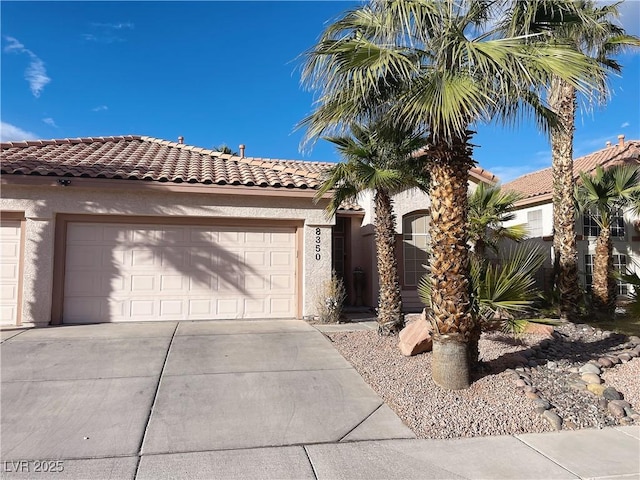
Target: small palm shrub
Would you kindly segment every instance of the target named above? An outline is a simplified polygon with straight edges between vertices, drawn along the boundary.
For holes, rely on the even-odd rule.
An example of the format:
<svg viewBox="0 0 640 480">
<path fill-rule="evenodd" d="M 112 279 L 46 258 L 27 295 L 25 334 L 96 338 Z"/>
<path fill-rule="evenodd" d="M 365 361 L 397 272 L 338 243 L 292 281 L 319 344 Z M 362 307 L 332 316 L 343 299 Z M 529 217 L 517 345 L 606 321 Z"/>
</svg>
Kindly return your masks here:
<svg viewBox="0 0 640 480">
<path fill-rule="evenodd" d="M 470 261 L 471 272 L 470 281 L 472 292 L 472 312 L 484 329 L 494 329 L 498 324 L 503 331 L 515 333 L 521 332 L 528 321 L 520 318 L 523 314 L 527 312 L 540 297 L 540 293 L 535 287 L 535 274 L 544 263 L 545 255 L 540 247 L 522 244 L 515 247 L 501 264 L 493 264 L 476 256 L 471 256 Z M 428 308 L 430 304 L 431 290 L 430 278 L 427 273 L 419 282 L 418 293 L 421 300 Z"/>
<path fill-rule="evenodd" d="M 318 319 L 321 323 L 339 323 L 342 316 L 342 312 L 346 296 L 346 291 L 342 279 L 336 275 L 335 271 L 332 271 L 331 278 L 323 283 L 321 288 L 316 297 L 316 308 Z"/>
</svg>

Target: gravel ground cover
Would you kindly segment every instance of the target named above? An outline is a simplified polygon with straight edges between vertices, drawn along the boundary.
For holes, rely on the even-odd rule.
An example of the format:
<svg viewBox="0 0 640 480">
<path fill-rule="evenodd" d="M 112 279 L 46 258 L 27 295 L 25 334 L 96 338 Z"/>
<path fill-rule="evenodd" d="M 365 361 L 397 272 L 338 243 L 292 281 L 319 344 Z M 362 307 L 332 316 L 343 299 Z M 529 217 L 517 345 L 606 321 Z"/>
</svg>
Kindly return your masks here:
<svg viewBox="0 0 640 480">
<path fill-rule="evenodd" d="M 407 358 L 399 353 L 397 336 L 381 337 L 374 331 L 337 332 L 326 334 L 337 349 L 354 367 L 364 379 L 420 438 L 451 438 L 543 432 L 561 429 L 597 428 L 633 422 L 631 416 L 626 416 L 625 423 L 608 408 L 608 401 L 602 395 L 603 387 L 613 387 L 631 406 L 640 407 L 640 357 L 602 369 L 601 380 L 605 380 L 599 395 L 588 390 L 579 370 L 587 363 L 595 364 L 601 357 L 613 358 L 621 352 L 632 351 L 637 345 L 620 336 L 581 325 L 566 324 L 558 327 L 552 339 L 535 334 L 516 337 L 496 332 L 482 334 L 480 352 L 483 368 L 468 390 L 448 391 L 440 388 L 431 379 L 431 352 Z M 631 409 L 621 415 L 636 413 Z"/>
</svg>

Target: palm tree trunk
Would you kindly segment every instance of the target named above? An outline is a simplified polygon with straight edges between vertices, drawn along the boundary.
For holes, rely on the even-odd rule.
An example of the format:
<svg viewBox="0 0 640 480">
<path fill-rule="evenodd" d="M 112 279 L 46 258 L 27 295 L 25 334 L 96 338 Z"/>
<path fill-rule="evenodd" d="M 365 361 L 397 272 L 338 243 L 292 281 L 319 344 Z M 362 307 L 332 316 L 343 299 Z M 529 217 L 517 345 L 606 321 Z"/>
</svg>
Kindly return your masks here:
<svg viewBox="0 0 640 480">
<path fill-rule="evenodd" d="M 429 167 L 431 176 L 430 190 L 431 208 L 431 244 L 432 254 L 430 259 L 431 295 L 431 308 L 427 316 L 434 327 L 432 373 L 434 382 L 444 388 L 453 390 L 467 388 L 470 384 L 470 362 L 477 360 L 477 340 L 479 336 L 471 310 L 469 279 L 469 252 L 467 243 L 468 187 L 469 170 L 473 163 L 471 156 L 472 150 L 468 143 L 471 136 L 470 131 L 466 138 L 456 140 L 450 145 L 436 144 L 429 150 L 432 157 Z"/>
<path fill-rule="evenodd" d="M 556 283 L 559 295 L 559 313 L 561 320 L 577 321 L 580 295 L 578 279 L 576 234 L 575 225 L 574 191 L 575 183 L 573 168 L 573 139 L 576 104 L 576 95 L 575 88 L 557 77 L 552 83 L 549 98 L 550 108 L 559 115 L 560 123 L 559 128 L 554 129 L 551 134 L 553 186 L 553 207 L 554 231 L 553 244 L 557 267 L 556 276 Z"/>
<path fill-rule="evenodd" d="M 395 247 L 395 215 L 393 214 L 392 201 L 388 192 L 380 188 L 375 194 L 374 200 L 375 216 L 375 236 L 379 282 L 378 327 L 379 334 L 386 335 L 399 332 L 404 326 L 404 319 L 402 313 L 401 293 L 399 281 L 397 261 Z"/>
<path fill-rule="evenodd" d="M 615 281 L 612 277 L 613 268 L 612 243 L 609 228 L 602 228 L 597 238 L 596 244 L 593 275 L 592 293 L 594 306 L 597 313 L 605 315 L 613 313 L 615 306 Z"/>
</svg>

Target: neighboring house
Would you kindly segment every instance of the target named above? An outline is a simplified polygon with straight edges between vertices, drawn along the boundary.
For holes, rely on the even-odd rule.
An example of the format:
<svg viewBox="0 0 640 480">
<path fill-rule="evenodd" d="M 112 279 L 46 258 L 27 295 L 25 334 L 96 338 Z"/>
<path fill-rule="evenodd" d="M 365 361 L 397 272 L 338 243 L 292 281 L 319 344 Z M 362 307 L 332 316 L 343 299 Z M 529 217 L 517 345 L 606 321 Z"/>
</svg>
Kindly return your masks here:
<svg viewBox="0 0 640 480">
<path fill-rule="evenodd" d="M 524 199 L 516 203 L 516 218 L 505 225 L 527 224 L 531 241 L 542 245 L 549 255 L 540 278 L 543 288 L 547 291 L 551 288 L 553 253 L 553 209 L 552 202 L 553 180 L 551 167 L 520 177 L 504 185 L 503 189 L 517 191 L 524 195 Z M 626 268 L 640 273 L 640 228 L 639 219 L 626 212 L 622 212 L 611 228 L 613 241 L 614 267 L 618 269 Z M 606 168 L 622 162 L 640 166 L 640 140 L 625 141 L 624 135 L 619 135 L 617 144 L 613 145 L 608 141 L 605 148 L 574 160 L 574 174 L 577 180 L 580 172 L 593 172 L 598 165 Z M 595 243 L 599 230 L 590 214 L 577 217 L 576 227 L 578 254 L 578 266 L 581 280 L 587 289 L 591 284 L 593 261 L 595 250 Z M 628 292 L 628 286 L 619 281 L 618 294 L 624 297 Z"/>
<path fill-rule="evenodd" d="M 0 145 L 1 175 L 0 215 L 1 267 L 0 324 L 36 325 L 122 321 L 185 320 L 243 318 L 301 318 L 314 315 L 317 294 L 334 269 L 345 278 L 351 305 L 376 306 L 377 286 L 371 197 L 365 195 L 357 205 L 344 205 L 333 219 L 325 216 L 326 198 L 316 204 L 312 201 L 324 171 L 333 164 L 243 157 L 219 152 L 143 136 L 121 136 L 4 143 Z M 420 308 L 415 289 L 425 265 L 429 221 L 427 196 L 412 190 L 394 197 L 398 226 L 399 261 L 403 294 L 408 308 Z M 471 172 L 472 182 L 496 182 L 494 176 L 476 167 Z M 357 266 L 364 272 L 363 288 L 357 292 L 353 273 Z"/>
</svg>

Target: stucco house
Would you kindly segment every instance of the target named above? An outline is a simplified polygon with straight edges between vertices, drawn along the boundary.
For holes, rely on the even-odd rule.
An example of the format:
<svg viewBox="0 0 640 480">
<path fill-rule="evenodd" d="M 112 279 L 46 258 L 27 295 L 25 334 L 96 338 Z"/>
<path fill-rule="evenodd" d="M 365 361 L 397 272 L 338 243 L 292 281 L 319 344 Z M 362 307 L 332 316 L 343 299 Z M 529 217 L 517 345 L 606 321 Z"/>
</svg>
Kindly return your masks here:
<svg viewBox="0 0 640 480">
<path fill-rule="evenodd" d="M 503 189 L 516 191 L 522 194 L 524 198 L 516 204 L 515 218 L 505 225 L 527 224 L 530 241 L 541 245 L 547 253 L 547 260 L 539 279 L 542 287 L 547 291 L 551 288 L 553 253 L 553 210 L 552 201 L 553 183 L 551 167 L 527 174 L 503 185 Z M 614 252 L 614 268 L 640 272 L 640 219 L 627 212 L 620 212 L 611 229 Z M 574 173 L 577 180 L 580 172 L 592 172 L 599 166 L 607 168 L 620 163 L 626 163 L 640 166 L 640 140 L 625 140 L 624 135 L 618 135 L 618 143 L 607 142 L 605 148 L 581 157 L 574 159 Z M 587 214 L 576 219 L 576 226 L 578 257 L 578 267 L 581 281 L 587 289 L 591 284 L 591 279 L 595 249 L 595 244 L 599 229 L 592 216 Z M 619 281 L 618 294 L 624 297 L 628 292 L 629 286 Z"/>
<path fill-rule="evenodd" d="M 366 195 L 355 205 L 344 205 L 332 219 L 323 211 L 328 201 L 312 202 L 323 173 L 331 164 L 325 163 L 245 157 L 242 145 L 239 155 L 229 155 L 176 142 L 141 136 L 120 136 L 14 142 L 0 144 L 1 175 L 0 213 L 1 273 L 1 323 L 7 325 L 37 325 L 123 321 L 252 318 L 301 318 L 314 315 L 318 290 L 334 270 L 344 277 L 351 305 L 376 306 L 377 284 L 373 237 L 372 198 Z M 415 290 L 426 260 L 429 197 L 414 190 L 395 196 L 399 259 L 405 307 L 421 309 Z M 493 183 L 498 179 L 478 167 L 471 172 L 471 187 L 481 181 Z M 353 280 L 356 267 L 364 273 L 362 287 L 357 289 Z"/>
</svg>

